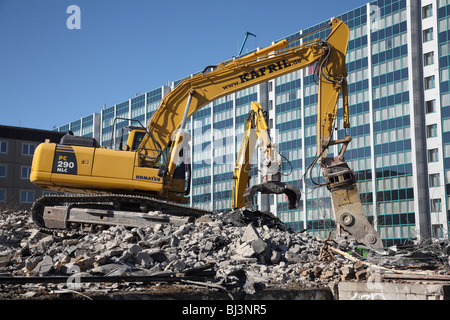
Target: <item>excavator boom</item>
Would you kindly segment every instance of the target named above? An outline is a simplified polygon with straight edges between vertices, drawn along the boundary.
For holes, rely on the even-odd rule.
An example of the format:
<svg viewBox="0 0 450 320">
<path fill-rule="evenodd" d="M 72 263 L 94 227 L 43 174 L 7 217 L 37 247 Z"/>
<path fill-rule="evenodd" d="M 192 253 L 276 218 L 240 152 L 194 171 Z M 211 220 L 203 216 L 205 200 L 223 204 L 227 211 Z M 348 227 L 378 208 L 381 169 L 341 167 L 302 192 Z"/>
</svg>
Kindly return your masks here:
<svg viewBox="0 0 450 320">
<path fill-rule="evenodd" d="M 180 127 L 184 120 L 188 118 L 210 102 L 226 95 L 251 87 L 311 65 L 319 61 L 330 48 L 322 41 L 318 39 L 305 44 L 289 47 L 290 42 L 283 40 L 265 48 L 241 58 L 223 62 L 214 67 L 213 71 L 199 73 L 193 77 L 185 80 L 178 84 L 176 88 L 165 96 L 161 103 L 160 107 L 153 115 L 148 124 L 150 134 L 145 137 L 141 143 L 139 151 L 148 162 L 148 166 L 153 166 L 158 160 L 161 153 L 174 139 L 173 132 Z M 349 28 L 338 19 L 333 19 L 330 25 L 332 29 Z M 337 44 L 343 40 L 336 40 Z"/>
</svg>

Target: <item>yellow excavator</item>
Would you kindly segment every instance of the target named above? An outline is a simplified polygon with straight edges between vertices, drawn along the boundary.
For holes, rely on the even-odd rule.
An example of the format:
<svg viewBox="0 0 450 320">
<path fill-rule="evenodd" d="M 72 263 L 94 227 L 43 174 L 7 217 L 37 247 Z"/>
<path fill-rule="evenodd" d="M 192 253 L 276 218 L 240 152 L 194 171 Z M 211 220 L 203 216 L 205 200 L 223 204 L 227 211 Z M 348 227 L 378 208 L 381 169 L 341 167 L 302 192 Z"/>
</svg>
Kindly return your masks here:
<svg viewBox="0 0 450 320">
<path fill-rule="evenodd" d="M 42 228 L 65 229 L 87 225 L 109 225 L 144 226 L 162 222 L 183 223 L 188 219 L 209 212 L 186 205 L 186 177 L 190 171 L 184 158 L 183 148 L 187 143 L 186 123 L 189 117 L 214 100 L 309 66 L 316 64 L 319 86 L 317 134 L 317 163 L 322 167 L 327 186 L 330 191 L 336 220 L 342 229 L 354 236 L 356 240 L 372 247 L 381 247 L 381 239 L 365 217 L 359 197 L 354 176 L 344 161 L 343 154 L 351 138 L 336 140 L 331 139 L 337 114 L 337 101 L 342 91 L 344 103 L 344 127 L 349 127 L 345 58 L 349 35 L 348 25 L 334 17 L 328 25 L 313 32 L 330 27 L 328 39 L 316 39 L 296 46 L 292 41 L 284 40 L 242 57 L 229 60 L 214 66 L 209 66 L 202 72 L 181 82 L 162 99 L 160 106 L 150 119 L 146 127 L 130 130 L 124 150 L 116 150 L 100 147 L 96 139 L 66 135 L 59 144 L 46 142 L 39 145 L 35 150 L 30 177 L 31 182 L 45 189 L 71 194 L 45 196 L 35 201 L 32 208 L 32 217 L 36 224 Z M 325 156 L 330 145 L 343 144 L 342 152 L 338 157 L 329 159 Z"/>
</svg>

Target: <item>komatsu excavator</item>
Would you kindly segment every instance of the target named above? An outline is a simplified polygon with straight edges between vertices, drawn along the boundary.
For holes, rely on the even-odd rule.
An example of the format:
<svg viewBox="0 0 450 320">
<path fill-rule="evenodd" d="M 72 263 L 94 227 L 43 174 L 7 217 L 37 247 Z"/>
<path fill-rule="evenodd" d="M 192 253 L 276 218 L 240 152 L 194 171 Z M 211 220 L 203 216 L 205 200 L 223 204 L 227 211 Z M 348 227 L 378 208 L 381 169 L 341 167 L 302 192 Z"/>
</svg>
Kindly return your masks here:
<svg viewBox="0 0 450 320">
<path fill-rule="evenodd" d="M 186 176 L 189 170 L 181 155 L 187 139 L 186 128 L 187 119 L 213 100 L 309 66 L 316 64 L 319 85 L 317 133 L 317 163 L 322 167 L 327 186 L 330 191 L 337 223 L 358 241 L 372 247 L 381 247 L 381 239 L 365 217 L 359 197 L 354 176 L 342 157 L 351 138 L 331 140 L 337 113 L 337 101 L 342 91 L 344 104 L 344 127 L 349 128 L 345 58 L 349 35 L 348 25 L 334 17 L 329 24 L 318 30 L 330 28 L 329 36 L 325 40 L 317 39 L 296 46 L 292 41 L 283 40 L 265 48 L 239 58 L 235 58 L 207 68 L 202 72 L 181 82 L 163 98 L 159 107 L 144 128 L 130 131 L 124 150 L 116 150 L 100 147 L 96 139 L 66 135 L 59 144 L 43 142 L 35 150 L 30 177 L 31 182 L 45 189 L 71 194 L 45 196 L 35 201 L 32 208 L 32 218 L 41 228 L 68 229 L 82 225 L 110 225 L 143 226 L 161 222 L 184 223 L 187 219 L 209 212 L 186 205 Z M 338 157 L 329 159 L 326 155 L 329 145 L 343 144 L 342 152 Z"/>
</svg>

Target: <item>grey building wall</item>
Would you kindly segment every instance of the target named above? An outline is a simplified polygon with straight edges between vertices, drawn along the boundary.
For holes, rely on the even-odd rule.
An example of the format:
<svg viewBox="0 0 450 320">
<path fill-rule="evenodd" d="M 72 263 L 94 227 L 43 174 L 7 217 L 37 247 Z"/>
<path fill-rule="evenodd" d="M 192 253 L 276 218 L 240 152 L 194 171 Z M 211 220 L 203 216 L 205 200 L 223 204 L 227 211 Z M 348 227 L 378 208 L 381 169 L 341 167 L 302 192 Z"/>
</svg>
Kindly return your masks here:
<svg viewBox="0 0 450 320">
<path fill-rule="evenodd" d="M 52 142 L 59 142 L 64 133 L 43 130 L 6 126 L 0 126 L 0 207 L 6 208 L 23 209 L 29 209 L 33 201 L 41 196 L 44 192 L 41 188 L 36 186 L 29 181 L 29 176 L 31 169 L 32 160 L 35 148 L 41 143 L 48 139 Z"/>
</svg>

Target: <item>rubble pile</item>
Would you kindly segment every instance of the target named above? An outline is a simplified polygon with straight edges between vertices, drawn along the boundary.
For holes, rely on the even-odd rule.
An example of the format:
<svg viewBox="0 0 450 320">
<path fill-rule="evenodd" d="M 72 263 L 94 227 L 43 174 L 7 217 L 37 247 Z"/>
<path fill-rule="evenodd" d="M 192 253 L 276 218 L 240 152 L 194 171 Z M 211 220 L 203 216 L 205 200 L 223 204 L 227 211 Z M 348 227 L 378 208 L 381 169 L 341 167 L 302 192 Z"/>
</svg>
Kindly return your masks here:
<svg viewBox="0 0 450 320">
<path fill-rule="evenodd" d="M 214 276 L 204 280 L 230 290 L 240 290 L 250 295 L 263 288 L 281 288 L 296 285 L 305 288 L 319 288 L 340 281 L 356 280 L 361 282 L 371 275 L 369 266 L 356 260 L 351 260 L 328 249 L 329 242 L 325 242 L 305 233 L 290 232 L 282 229 L 280 224 L 268 226 L 259 222 L 246 224 L 230 223 L 229 216 L 223 215 L 206 216 L 184 225 L 157 224 L 152 228 L 137 228 L 129 229 L 119 226 L 114 226 L 102 231 L 68 237 L 64 235 L 36 229 L 27 212 L 11 212 L 5 211 L 0 213 L 0 275 L 36 277 L 70 275 L 78 271 L 81 277 L 98 276 L 175 274 L 213 264 Z M 431 260 L 443 274 L 447 270 L 450 247 L 449 242 L 436 244 L 432 242 L 425 250 L 408 250 L 406 254 L 392 249 L 379 254 L 364 250 L 366 257 L 360 256 L 363 261 L 372 258 L 372 264 L 387 267 L 404 267 L 415 263 L 419 267 L 425 263 L 429 266 Z M 348 242 L 333 243 L 336 250 L 356 252 L 355 244 Z"/>
</svg>

